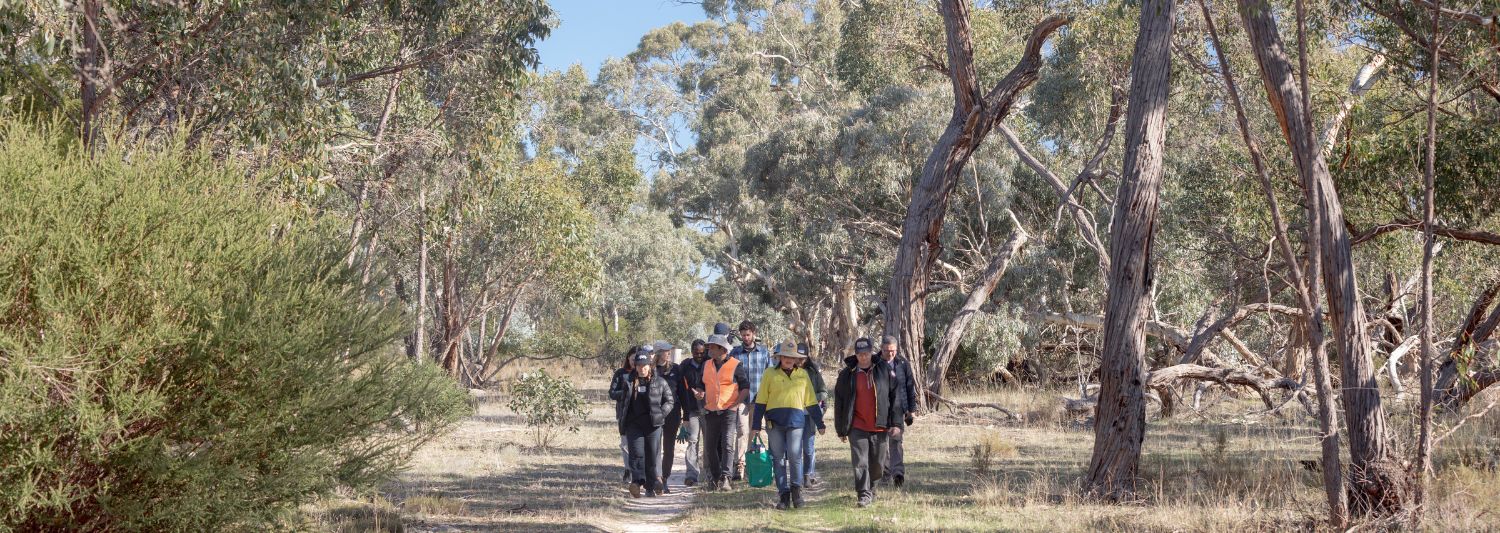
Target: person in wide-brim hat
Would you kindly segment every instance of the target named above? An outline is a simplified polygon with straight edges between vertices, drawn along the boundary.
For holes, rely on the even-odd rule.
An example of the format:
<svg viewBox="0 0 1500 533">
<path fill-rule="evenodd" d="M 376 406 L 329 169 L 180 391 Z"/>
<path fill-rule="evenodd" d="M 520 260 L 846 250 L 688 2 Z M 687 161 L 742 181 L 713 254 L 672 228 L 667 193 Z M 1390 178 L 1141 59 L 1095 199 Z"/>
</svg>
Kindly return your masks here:
<svg viewBox="0 0 1500 533">
<path fill-rule="evenodd" d="M 805 505 L 801 490 L 804 482 L 804 465 L 803 448 L 805 432 L 814 431 L 815 422 L 822 419 L 821 409 L 811 380 L 807 372 L 798 365 L 807 354 L 799 353 L 794 343 L 784 343 L 776 345 L 777 366 L 765 370 L 761 380 L 760 391 L 755 400 L 755 410 L 751 426 L 752 433 L 758 437 L 763 425 L 768 426 L 768 437 L 775 480 L 778 490 L 777 509 L 799 508 Z"/>
</svg>

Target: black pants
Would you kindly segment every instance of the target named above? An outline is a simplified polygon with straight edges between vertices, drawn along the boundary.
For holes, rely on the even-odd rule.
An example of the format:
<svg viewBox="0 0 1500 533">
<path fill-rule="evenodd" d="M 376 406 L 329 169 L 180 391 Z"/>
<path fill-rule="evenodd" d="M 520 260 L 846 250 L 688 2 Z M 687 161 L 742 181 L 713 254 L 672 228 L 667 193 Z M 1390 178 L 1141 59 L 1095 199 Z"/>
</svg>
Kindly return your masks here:
<svg viewBox="0 0 1500 533">
<path fill-rule="evenodd" d="M 735 458 L 735 445 L 737 422 L 737 415 L 734 409 L 717 412 L 706 412 L 702 418 L 702 443 L 704 458 L 704 470 L 709 479 L 715 481 L 727 479 L 731 476 Z"/>
<path fill-rule="evenodd" d="M 663 486 L 665 486 L 667 478 L 671 476 L 676 448 L 676 439 L 682 423 L 681 412 L 669 413 L 662 428 L 662 440 L 659 471 Z"/>
<path fill-rule="evenodd" d="M 659 465 L 656 459 L 660 453 L 661 447 L 662 427 L 646 427 L 630 425 L 627 429 L 627 436 L 631 464 L 632 482 L 645 485 L 648 490 L 658 490 L 657 480 L 660 476 Z"/>
<path fill-rule="evenodd" d="M 874 483 L 882 477 L 887 434 L 883 433 L 871 433 L 855 428 L 850 428 L 849 441 L 851 452 L 851 461 L 853 466 L 855 490 L 858 495 L 869 494 L 873 492 Z"/>
</svg>

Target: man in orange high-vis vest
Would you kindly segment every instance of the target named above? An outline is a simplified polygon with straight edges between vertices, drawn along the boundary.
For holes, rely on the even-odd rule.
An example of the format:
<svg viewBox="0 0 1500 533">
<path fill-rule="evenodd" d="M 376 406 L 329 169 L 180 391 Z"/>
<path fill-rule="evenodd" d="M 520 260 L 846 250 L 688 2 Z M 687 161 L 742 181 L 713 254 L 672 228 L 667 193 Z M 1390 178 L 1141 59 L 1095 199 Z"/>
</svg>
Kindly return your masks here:
<svg viewBox="0 0 1500 533">
<path fill-rule="evenodd" d="M 709 490 L 724 491 L 730 490 L 730 478 L 736 455 L 735 443 L 739 409 L 748 400 L 750 383 L 746 371 L 737 360 L 727 356 L 731 348 L 726 335 L 712 335 L 707 342 L 707 348 L 710 358 L 704 362 L 695 384 L 694 395 L 703 402 L 702 433 L 701 443 L 703 447 L 705 476 L 710 480 L 708 484 Z"/>
</svg>

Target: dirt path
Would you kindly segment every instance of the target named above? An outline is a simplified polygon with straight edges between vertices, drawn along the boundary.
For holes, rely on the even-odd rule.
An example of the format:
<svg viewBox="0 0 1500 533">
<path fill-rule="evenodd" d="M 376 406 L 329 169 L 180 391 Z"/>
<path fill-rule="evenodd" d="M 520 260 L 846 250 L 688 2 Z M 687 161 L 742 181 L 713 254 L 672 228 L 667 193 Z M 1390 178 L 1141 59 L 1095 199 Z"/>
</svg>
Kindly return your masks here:
<svg viewBox="0 0 1500 533">
<path fill-rule="evenodd" d="M 684 487 L 685 473 L 683 455 L 684 446 L 677 446 L 674 470 L 667 483 L 671 493 L 651 498 L 644 497 L 637 499 L 630 498 L 627 491 L 622 487 L 620 491 L 624 499 L 621 505 L 622 511 L 619 515 L 597 525 L 603 530 L 636 533 L 650 532 L 654 533 L 676 531 L 669 523 L 683 516 L 692 507 L 699 492 L 699 487 Z"/>
</svg>

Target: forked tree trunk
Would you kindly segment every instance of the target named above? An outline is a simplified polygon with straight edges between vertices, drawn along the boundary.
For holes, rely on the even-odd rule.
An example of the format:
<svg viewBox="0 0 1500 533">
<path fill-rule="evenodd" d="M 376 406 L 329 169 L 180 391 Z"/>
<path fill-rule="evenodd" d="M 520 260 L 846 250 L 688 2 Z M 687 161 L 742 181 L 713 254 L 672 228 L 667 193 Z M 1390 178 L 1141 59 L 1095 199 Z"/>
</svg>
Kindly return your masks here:
<svg viewBox="0 0 1500 533">
<path fill-rule="evenodd" d="M 1020 62 L 987 93 L 981 93 L 974 64 L 969 22 L 970 1 L 966 0 L 945 0 L 940 4 L 947 38 L 948 75 L 953 86 L 955 100 L 951 119 L 924 164 L 921 175 L 912 191 L 885 301 L 884 332 L 899 338 L 899 351 L 909 357 L 916 382 L 924 384 L 923 347 L 927 285 L 931 269 L 942 253 L 941 233 L 950 195 L 969 158 L 997 123 L 1009 113 L 1018 94 L 1036 81 L 1041 64 L 1041 44 L 1053 32 L 1071 20 L 1063 16 L 1051 16 L 1040 22 L 1032 31 Z M 918 409 L 925 408 L 925 395 L 918 395 Z"/>
<path fill-rule="evenodd" d="M 1267 0 L 1239 0 L 1239 11 L 1254 51 L 1271 107 L 1275 112 L 1293 154 L 1304 190 L 1309 197 L 1305 203 L 1310 221 L 1317 225 L 1323 282 L 1326 286 L 1329 319 L 1333 324 L 1341 361 L 1342 396 L 1350 447 L 1351 512 L 1392 511 L 1400 507 L 1404 495 L 1399 471 L 1392 463 L 1386 431 L 1386 422 L 1372 360 L 1351 252 L 1350 236 L 1344 224 L 1342 206 L 1320 149 L 1313 140 L 1310 111 L 1306 107 Z"/>
<path fill-rule="evenodd" d="M 1106 306 L 1099 394 L 1094 423 L 1094 445 L 1085 484 L 1087 493 L 1109 501 L 1133 500 L 1145 428 L 1145 396 L 1147 383 L 1146 326 L 1154 280 L 1152 250 L 1157 221 L 1159 192 L 1162 179 L 1170 69 L 1170 47 L 1175 17 L 1175 0 L 1144 0 L 1141 4 L 1138 36 L 1133 54 L 1129 98 L 1125 128 L 1124 163 L 1111 228 L 1109 256 L 1111 260 Z"/>
</svg>

